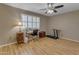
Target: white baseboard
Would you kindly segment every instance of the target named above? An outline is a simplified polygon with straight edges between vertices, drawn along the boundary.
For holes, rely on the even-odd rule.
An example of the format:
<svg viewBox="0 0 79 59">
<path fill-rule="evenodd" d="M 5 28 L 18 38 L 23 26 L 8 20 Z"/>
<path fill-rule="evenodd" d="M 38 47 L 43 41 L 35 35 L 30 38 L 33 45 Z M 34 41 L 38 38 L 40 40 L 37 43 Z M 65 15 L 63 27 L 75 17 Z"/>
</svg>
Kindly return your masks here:
<svg viewBox="0 0 79 59">
<path fill-rule="evenodd" d="M 6 46 L 17 43 L 18 42 L 12 42 L 12 43 L 1 45 L 0 47 Z M 78 40 L 74 40 L 67 38 L 63 38 L 63 37 L 60 39 L 64 39 L 76 42 L 79 42 Z"/>
<path fill-rule="evenodd" d="M 60 38 L 62 39 L 71 40 L 69 41 L 79 42 L 78 40 L 75 40 L 67 38 Z"/>
<path fill-rule="evenodd" d="M 9 43 L 1 45 L 0 46 L 1 47 L 6 46 L 17 43 L 18 42 L 11 42 L 13 43 Z M 27 43 L 28 41 L 27 42 L 28 38 L 24 38 L 26 39 L 23 41 Z"/>
<path fill-rule="evenodd" d="M 12 43 L 1 45 L 0 47 L 6 46 L 17 43 L 18 42 L 12 42 Z"/>
</svg>

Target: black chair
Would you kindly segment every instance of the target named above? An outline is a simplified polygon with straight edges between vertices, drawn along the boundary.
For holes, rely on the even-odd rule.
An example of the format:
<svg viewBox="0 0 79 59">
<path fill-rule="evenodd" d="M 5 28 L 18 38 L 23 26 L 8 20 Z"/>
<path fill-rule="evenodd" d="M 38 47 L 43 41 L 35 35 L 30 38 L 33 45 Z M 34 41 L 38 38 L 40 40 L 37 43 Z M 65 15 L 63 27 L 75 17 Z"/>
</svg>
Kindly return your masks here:
<svg viewBox="0 0 79 59">
<path fill-rule="evenodd" d="M 33 30 L 33 33 L 30 35 L 34 36 L 32 37 L 33 39 L 34 40 L 38 39 L 38 29 Z"/>
<path fill-rule="evenodd" d="M 37 36 L 38 34 L 38 29 L 33 30 L 33 33 L 30 35 L 34 36 Z"/>
</svg>

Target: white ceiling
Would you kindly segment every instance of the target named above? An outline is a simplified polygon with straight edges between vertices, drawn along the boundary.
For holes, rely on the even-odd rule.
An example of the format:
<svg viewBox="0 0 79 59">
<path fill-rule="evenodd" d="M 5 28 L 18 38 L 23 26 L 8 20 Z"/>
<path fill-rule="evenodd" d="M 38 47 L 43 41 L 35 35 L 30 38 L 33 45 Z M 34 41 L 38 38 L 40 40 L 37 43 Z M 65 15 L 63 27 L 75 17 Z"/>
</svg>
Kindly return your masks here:
<svg viewBox="0 0 79 59">
<path fill-rule="evenodd" d="M 56 5 L 60 5 L 63 4 L 65 6 L 56 10 L 58 10 L 58 12 L 56 13 L 51 14 L 53 15 L 47 15 L 42 11 L 39 9 L 46 8 L 47 4 L 45 3 L 6 3 L 6 5 L 12 6 L 18 8 L 19 8 L 30 11 L 44 15 L 49 16 L 51 16 L 61 14 L 68 12 L 75 11 L 75 10 L 79 10 L 79 3 L 55 3 L 54 6 Z"/>
</svg>

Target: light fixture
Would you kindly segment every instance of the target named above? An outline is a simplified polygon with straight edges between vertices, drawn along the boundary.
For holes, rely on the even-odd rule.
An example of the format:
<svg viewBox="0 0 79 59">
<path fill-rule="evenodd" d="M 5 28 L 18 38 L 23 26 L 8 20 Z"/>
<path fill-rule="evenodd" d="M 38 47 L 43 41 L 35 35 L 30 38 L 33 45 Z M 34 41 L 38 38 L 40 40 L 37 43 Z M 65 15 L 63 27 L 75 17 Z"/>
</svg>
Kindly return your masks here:
<svg viewBox="0 0 79 59">
<path fill-rule="evenodd" d="M 49 9 L 47 12 L 47 14 L 51 14 L 55 11 Z"/>
<path fill-rule="evenodd" d="M 21 26 L 23 26 L 21 22 L 18 22 L 17 26 L 19 27 L 19 32 L 21 32 Z"/>
<path fill-rule="evenodd" d="M 48 13 L 48 15 L 52 15 L 53 13 L 57 13 L 59 11 L 56 9 L 64 7 L 64 5 L 59 5 L 55 6 L 54 3 L 47 3 L 47 7 L 40 9 L 42 11 L 47 15 Z"/>
<path fill-rule="evenodd" d="M 23 24 L 20 22 L 18 22 L 18 26 L 21 26 Z"/>
</svg>

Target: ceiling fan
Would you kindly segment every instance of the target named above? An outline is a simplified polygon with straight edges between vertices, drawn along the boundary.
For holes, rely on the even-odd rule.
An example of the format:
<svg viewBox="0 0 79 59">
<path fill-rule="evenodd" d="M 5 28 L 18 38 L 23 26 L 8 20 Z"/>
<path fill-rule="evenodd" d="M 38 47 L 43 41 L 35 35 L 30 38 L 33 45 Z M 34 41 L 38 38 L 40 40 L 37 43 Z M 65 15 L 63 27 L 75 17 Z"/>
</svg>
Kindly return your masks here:
<svg viewBox="0 0 79 59">
<path fill-rule="evenodd" d="M 45 12 L 45 14 L 51 14 L 54 13 L 52 12 L 57 13 L 57 12 L 56 8 L 57 9 L 65 6 L 63 5 L 54 6 L 54 3 L 47 3 L 47 8 L 41 9 L 39 9 Z"/>
</svg>

